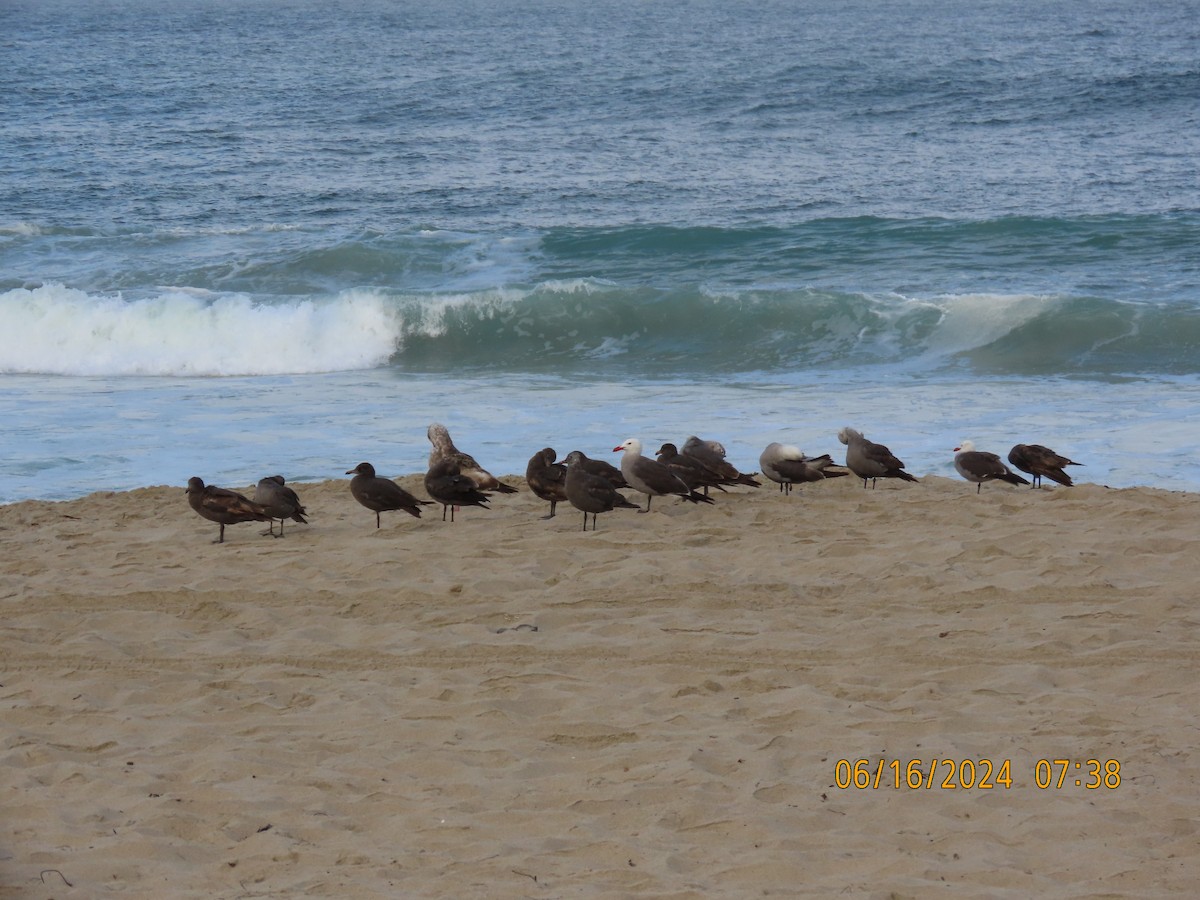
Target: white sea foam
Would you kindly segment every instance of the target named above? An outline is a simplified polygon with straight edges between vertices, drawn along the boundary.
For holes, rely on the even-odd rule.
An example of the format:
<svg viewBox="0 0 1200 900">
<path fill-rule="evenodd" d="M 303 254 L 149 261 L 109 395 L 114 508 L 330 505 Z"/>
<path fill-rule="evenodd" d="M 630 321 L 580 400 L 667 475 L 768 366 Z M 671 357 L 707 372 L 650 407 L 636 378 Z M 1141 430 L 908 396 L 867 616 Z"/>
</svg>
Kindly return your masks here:
<svg viewBox="0 0 1200 900">
<path fill-rule="evenodd" d="M 941 310 L 941 318 L 936 328 L 930 335 L 926 344 L 928 356 L 945 357 L 988 345 L 1051 309 L 1058 302 L 1054 297 L 1029 295 L 962 294 L 944 296 L 928 302 Z"/>
<path fill-rule="evenodd" d="M 529 278 L 536 270 L 533 263 L 540 237 L 534 234 L 472 235 L 441 231 L 423 231 L 420 237 L 443 253 L 443 278 L 457 291 L 483 291 L 500 284 L 518 283 Z"/>
<path fill-rule="evenodd" d="M 588 359 L 608 359 L 629 353 L 629 345 L 637 337 L 636 333 L 620 337 L 604 337 L 598 345 L 590 347 L 582 344 L 576 345 L 576 349 Z"/>
<path fill-rule="evenodd" d="M 372 368 L 385 364 L 400 342 L 403 324 L 393 304 L 375 292 L 350 290 L 327 300 L 297 300 L 277 304 L 257 302 L 243 295 L 219 295 L 182 288 L 165 289 L 153 298 L 128 301 L 119 296 L 98 296 L 54 283 L 29 290 L 19 289 L 0 294 L 0 373 L 79 375 L 201 375 L 208 376 L 298 374 Z"/>
<path fill-rule="evenodd" d="M 25 236 L 36 236 L 43 233 L 43 229 L 38 224 L 27 222 L 19 221 L 8 223 L 0 223 L 0 235 Z"/>
</svg>

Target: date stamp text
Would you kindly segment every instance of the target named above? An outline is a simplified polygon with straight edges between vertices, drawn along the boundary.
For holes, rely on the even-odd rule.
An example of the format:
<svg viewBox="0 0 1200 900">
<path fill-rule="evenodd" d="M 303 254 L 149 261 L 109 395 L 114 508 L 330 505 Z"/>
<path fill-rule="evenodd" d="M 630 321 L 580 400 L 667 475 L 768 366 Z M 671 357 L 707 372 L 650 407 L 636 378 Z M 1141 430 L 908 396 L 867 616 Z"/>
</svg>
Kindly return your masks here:
<svg viewBox="0 0 1200 900">
<path fill-rule="evenodd" d="M 1121 761 L 1113 759 L 1037 759 L 1029 771 L 1020 770 L 1008 759 L 884 759 L 838 759 L 834 766 L 835 786 L 840 789 L 875 790 L 1006 790 L 1031 784 L 1039 790 L 1060 790 L 1070 788 L 1093 790 L 1115 790 L 1121 786 Z"/>
</svg>

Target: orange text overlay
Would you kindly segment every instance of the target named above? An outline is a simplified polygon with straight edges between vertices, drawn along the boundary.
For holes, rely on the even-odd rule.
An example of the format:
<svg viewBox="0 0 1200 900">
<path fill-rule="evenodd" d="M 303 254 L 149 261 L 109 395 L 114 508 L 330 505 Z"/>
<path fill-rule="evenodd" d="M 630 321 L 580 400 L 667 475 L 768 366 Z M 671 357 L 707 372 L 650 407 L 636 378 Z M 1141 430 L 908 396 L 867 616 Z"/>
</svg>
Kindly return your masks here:
<svg viewBox="0 0 1200 900">
<path fill-rule="evenodd" d="M 840 789 L 877 790 L 881 789 L 930 790 L 1007 790 L 1016 786 L 1031 785 L 1040 790 L 1084 789 L 1088 790 L 1115 789 L 1121 785 L 1121 763 L 1114 759 L 1076 759 L 1072 758 L 1038 759 L 1028 770 L 1020 769 L 1007 759 L 920 759 L 894 760 L 861 758 L 856 760 L 840 759 L 834 765 L 835 786 Z"/>
</svg>

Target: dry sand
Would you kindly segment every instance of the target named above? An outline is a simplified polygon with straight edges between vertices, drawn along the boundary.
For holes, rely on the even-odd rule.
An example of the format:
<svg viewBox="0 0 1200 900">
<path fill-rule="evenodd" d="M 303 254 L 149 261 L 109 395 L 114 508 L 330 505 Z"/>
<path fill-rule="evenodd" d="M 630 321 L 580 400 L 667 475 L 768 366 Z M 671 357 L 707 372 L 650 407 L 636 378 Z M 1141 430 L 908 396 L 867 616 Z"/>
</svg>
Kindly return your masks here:
<svg viewBox="0 0 1200 900">
<path fill-rule="evenodd" d="M 771 485 L 719 495 L 711 508 L 656 499 L 653 513 L 611 512 L 588 534 L 568 504 L 546 522 L 547 506 L 525 490 L 444 524 L 434 506 L 420 519 L 385 513 L 383 529 L 350 497 L 346 480 L 297 487 L 312 516 L 276 541 L 257 523 L 228 527 L 225 541 L 189 508 L 181 485 L 0 508 L 4 829 L 0 850 L 0 896 L 40 898 L 713 897 L 802 896 L 1050 898 L 1190 896 L 1200 882 L 1197 584 L 1200 580 L 1200 496 L 1149 489 L 983 487 L 932 476 L 917 484 L 834 479 L 785 498 Z M 934 759 L 1010 762 L 1011 788 L 945 788 L 895 789 L 891 764 Z M 885 766 L 879 788 L 838 788 L 838 760 Z M 1087 790 L 1087 759 L 1119 762 L 1120 786 Z M 1040 759 L 1081 761 L 1060 787 L 1036 787 Z M 424 497 L 418 478 L 401 482 Z"/>
</svg>

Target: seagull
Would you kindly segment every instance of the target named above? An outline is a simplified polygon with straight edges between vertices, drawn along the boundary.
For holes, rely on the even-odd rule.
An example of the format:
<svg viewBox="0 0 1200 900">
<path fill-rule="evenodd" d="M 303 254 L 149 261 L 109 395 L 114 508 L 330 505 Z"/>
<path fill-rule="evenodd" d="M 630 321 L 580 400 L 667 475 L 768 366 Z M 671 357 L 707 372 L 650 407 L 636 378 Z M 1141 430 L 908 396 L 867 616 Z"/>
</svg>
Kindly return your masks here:
<svg viewBox="0 0 1200 900">
<path fill-rule="evenodd" d="M 448 508 L 450 512 L 450 521 L 454 523 L 454 510 L 460 506 L 476 506 L 487 508 L 491 495 L 480 490 L 474 480 L 461 472 L 458 462 L 452 458 L 444 458 L 434 463 L 425 475 L 424 482 L 426 490 L 432 498 L 443 505 L 443 521 L 445 521 Z"/>
<path fill-rule="evenodd" d="M 421 517 L 421 505 L 433 505 L 430 501 L 420 500 L 390 479 L 377 476 L 373 465 L 368 462 L 363 462 L 345 473 L 356 476 L 350 481 L 350 489 L 353 496 L 360 504 L 376 513 L 377 529 L 381 526 L 380 515 L 381 511 L 402 510 L 415 517 Z"/>
<path fill-rule="evenodd" d="M 581 451 L 573 451 L 566 456 L 566 472 L 565 488 L 568 501 L 576 508 L 583 512 L 583 530 L 587 531 L 587 521 L 588 513 L 592 513 L 593 531 L 596 531 L 596 518 L 598 513 L 610 511 L 615 508 L 629 508 L 638 509 L 637 505 L 629 501 L 619 493 L 607 478 L 588 472 L 584 464 L 586 458 Z"/>
<path fill-rule="evenodd" d="M 205 484 L 201 478 L 194 476 L 189 479 L 186 490 L 190 506 L 202 517 L 219 524 L 220 528 L 218 540 L 213 543 L 223 543 L 225 526 L 250 521 L 273 521 L 266 508 L 235 491 Z"/>
<path fill-rule="evenodd" d="M 1032 487 L 1040 486 L 1043 476 L 1065 486 L 1073 486 L 1073 480 L 1063 471 L 1063 467 L 1070 465 L 1082 465 L 1058 454 L 1043 445 L 1016 444 L 1008 454 L 1008 461 L 1017 468 L 1033 476 Z"/>
<path fill-rule="evenodd" d="M 517 489 L 502 483 L 494 476 L 480 465 L 471 455 L 458 450 L 451 439 L 447 427 L 439 423 L 432 423 L 427 430 L 427 436 L 433 446 L 429 459 L 431 469 L 439 460 L 450 459 L 456 463 L 460 474 L 471 479 L 479 490 L 503 493 L 516 493 Z"/>
<path fill-rule="evenodd" d="M 762 485 L 751 475 L 742 473 L 726 460 L 725 447 L 718 442 L 702 440 L 693 434 L 685 441 L 681 453 L 696 460 L 724 484 L 738 484 L 757 487 Z"/>
<path fill-rule="evenodd" d="M 550 512 L 543 519 L 554 518 L 557 503 L 567 500 L 566 482 L 567 468 L 564 464 L 556 462 L 556 450 L 547 446 L 533 455 L 528 462 L 526 473 L 526 481 L 533 493 L 550 504 Z"/>
<path fill-rule="evenodd" d="M 707 453 L 711 454 L 721 459 L 725 459 L 727 454 L 724 445 L 717 441 L 713 440 L 703 440 L 692 434 L 685 442 L 684 452 L 691 452 L 698 451 L 702 454 Z"/>
<path fill-rule="evenodd" d="M 581 451 L 572 451 L 579 453 L 581 465 L 588 473 L 602 477 L 609 481 L 616 488 L 628 488 L 629 486 L 620 470 L 604 460 L 590 458 Z"/>
<path fill-rule="evenodd" d="M 291 488 L 286 486 L 284 476 L 275 475 L 262 478 L 257 485 L 253 500 L 264 507 L 272 518 L 269 532 L 262 534 L 282 538 L 284 534 L 284 523 L 287 518 L 300 523 L 308 523 L 304 517 L 306 511 L 295 491 Z M 279 534 L 275 535 L 273 529 L 273 521 L 276 517 L 280 520 L 281 526 Z"/>
<path fill-rule="evenodd" d="M 703 487 L 706 492 L 710 486 L 725 492 L 722 480 L 712 473 L 699 459 L 679 452 L 675 444 L 667 442 L 663 444 L 656 453 L 657 460 L 673 472 L 691 489 Z"/>
<path fill-rule="evenodd" d="M 983 482 L 995 480 L 1001 480 L 1013 484 L 1030 484 L 1027 480 L 1011 472 L 995 453 L 975 450 L 974 443 L 966 439 L 955 450 L 955 468 L 967 480 L 977 484 L 977 495 L 981 490 Z"/>
<path fill-rule="evenodd" d="M 904 463 L 892 454 L 886 446 L 869 441 L 858 431 L 849 427 L 843 427 L 838 433 L 839 441 L 847 446 L 846 457 L 846 466 L 858 477 L 863 479 L 865 489 L 869 478 L 874 489 L 877 478 L 898 478 L 912 482 L 918 481 L 915 477 L 904 471 Z"/>
<path fill-rule="evenodd" d="M 713 500 L 689 488 L 682 480 L 663 464 L 642 455 L 642 442 L 635 438 L 630 438 L 614 448 L 613 452 L 625 451 L 621 461 L 621 472 L 630 487 L 648 496 L 646 509 L 638 512 L 649 512 L 653 496 L 661 496 L 675 494 L 690 502 L 714 503 Z"/>
<path fill-rule="evenodd" d="M 790 494 L 793 484 L 821 481 L 825 479 L 847 475 L 842 471 L 831 471 L 827 468 L 834 463 L 828 453 L 818 457 L 808 457 L 797 447 L 772 441 L 764 450 L 760 456 L 760 468 L 764 476 L 779 484 L 781 493 Z"/>
</svg>

